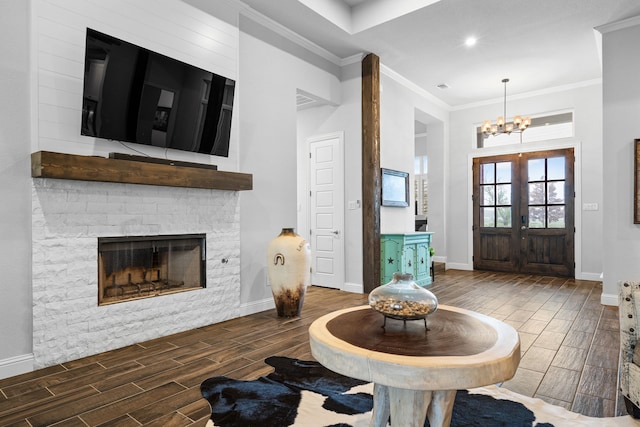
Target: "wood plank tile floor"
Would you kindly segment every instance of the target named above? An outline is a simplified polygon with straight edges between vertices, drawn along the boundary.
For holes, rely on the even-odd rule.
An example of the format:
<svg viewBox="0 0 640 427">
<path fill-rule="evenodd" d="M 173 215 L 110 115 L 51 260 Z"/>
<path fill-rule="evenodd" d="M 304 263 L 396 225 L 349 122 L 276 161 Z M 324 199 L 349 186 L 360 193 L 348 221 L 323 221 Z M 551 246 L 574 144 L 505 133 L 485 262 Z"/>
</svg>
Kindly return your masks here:
<svg viewBox="0 0 640 427">
<path fill-rule="evenodd" d="M 367 296 L 312 286 L 308 290 L 301 317 L 291 319 L 277 318 L 274 309 L 53 366 L 0 381 L 0 426 L 204 426 L 209 414 L 208 403 L 200 396 L 199 383 L 212 376 L 225 375 L 239 379 L 254 379 L 271 371 L 263 361 L 266 356 L 278 355 L 311 360 L 307 331 L 311 322 L 320 316 L 338 309 L 365 304 Z M 601 283 L 553 277 L 449 270 L 440 270 L 431 288 L 441 303 L 471 309 L 507 322 L 519 330 L 522 347 L 522 360 L 516 376 L 502 386 L 525 395 L 536 397 L 586 415 L 600 417 L 623 413 L 623 407 L 617 402 L 616 388 L 619 340 L 617 308 L 600 305 Z"/>
</svg>

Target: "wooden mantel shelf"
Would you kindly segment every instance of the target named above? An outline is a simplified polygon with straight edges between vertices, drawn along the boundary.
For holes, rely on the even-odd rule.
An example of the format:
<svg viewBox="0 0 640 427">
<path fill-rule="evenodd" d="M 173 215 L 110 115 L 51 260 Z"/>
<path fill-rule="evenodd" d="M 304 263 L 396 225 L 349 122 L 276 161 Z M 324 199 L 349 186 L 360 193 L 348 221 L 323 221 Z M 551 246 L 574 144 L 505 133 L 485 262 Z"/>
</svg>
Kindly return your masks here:
<svg viewBox="0 0 640 427">
<path fill-rule="evenodd" d="M 86 156 L 42 151 L 31 153 L 31 173 L 33 178 L 50 178 L 137 184 L 225 190 L 239 191 L 252 189 L 252 174 L 221 171 L 203 168 L 117 159 L 93 156 Z"/>
</svg>

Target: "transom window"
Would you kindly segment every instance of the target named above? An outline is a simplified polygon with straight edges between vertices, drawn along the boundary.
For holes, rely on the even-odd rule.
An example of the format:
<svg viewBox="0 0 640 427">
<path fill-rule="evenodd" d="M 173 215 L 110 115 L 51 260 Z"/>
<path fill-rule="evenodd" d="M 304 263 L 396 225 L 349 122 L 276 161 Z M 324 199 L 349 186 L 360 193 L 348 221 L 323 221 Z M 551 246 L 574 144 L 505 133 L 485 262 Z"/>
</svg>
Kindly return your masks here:
<svg viewBox="0 0 640 427">
<path fill-rule="evenodd" d="M 479 125 L 476 129 L 477 137 L 477 148 L 487 148 L 512 144 L 527 143 L 564 138 L 569 138 L 574 136 L 573 118 L 573 112 L 564 113 L 532 118 L 532 122 L 529 128 L 522 133 L 501 134 L 490 136 L 486 136 L 481 132 Z"/>
</svg>

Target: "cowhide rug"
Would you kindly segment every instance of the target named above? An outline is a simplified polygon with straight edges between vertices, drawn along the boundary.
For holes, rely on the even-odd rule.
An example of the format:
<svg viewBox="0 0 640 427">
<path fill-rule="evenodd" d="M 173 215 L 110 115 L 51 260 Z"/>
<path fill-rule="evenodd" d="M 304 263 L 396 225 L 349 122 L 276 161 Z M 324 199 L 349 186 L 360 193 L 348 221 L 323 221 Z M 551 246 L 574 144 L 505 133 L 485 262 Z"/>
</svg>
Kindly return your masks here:
<svg viewBox="0 0 640 427">
<path fill-rule="evenodd" d="M 299 360 L 283 357 L 269 357 L 264 361 L 276 369 L 271 374 L 253 381 L 236 380 L 221 376 L 208 379 L 201 384 L 201 393 L 210 404 L 212 412 L 208 427 L 367 427 L 371 417 L 373 384 L 336 374 L 316 362 Z M 599 427 L 639 427 L 640 423 L 629 416 L 610 418 L 592 418 L 568 411 L 560 407 L 548 404 L 539 399 L 531 398 L 494 386 L 457 391 L 451 423 L 451 427 L 523 427 L 527 426 L 546 427 L 572 426 Z"/>
</svg>

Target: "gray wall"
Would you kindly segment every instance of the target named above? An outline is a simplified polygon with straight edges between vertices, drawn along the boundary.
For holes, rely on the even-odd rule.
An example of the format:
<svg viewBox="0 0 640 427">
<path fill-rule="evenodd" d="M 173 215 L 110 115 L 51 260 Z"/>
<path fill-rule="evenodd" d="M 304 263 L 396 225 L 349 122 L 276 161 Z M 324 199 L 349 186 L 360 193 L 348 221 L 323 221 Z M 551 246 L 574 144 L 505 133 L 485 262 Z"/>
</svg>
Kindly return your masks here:
<svg viewBox="0 0 640 427">
<path fill-rule="evenodd" d="M 269 242 L 279 234 L 283 227 L 297 228 L 297 130 L 296 90 L 300 89 L 338 103 L 341 90 L 339 77 L 298 58 L 287 51 L 287 46 L 279 46 L 277 39 L 271 40 L 272 35 L 242 16 L 239 51 L 239 77 L 240 87 L 238 97 L 240 136 L 240 170 L 253 173 L 253 191 L 243 193 L 240 198 L 241 216 L 241 275 L 242 279 L 241 304 L 245 305 L 245 313 L 267 309 L 273 306 L 272 290 L 267 286 L 266 265 L 266 249 Z M 256 37 L 256 33 L 263 34 L 269 42 Z"/>
<path fill-rule="evenodd" d="M 447 204 L 446 200 L 447 170 L 449 119 L 449 112 L 442 104 L 391 71 L 382 66 L 381 85 L 381 166 L 409 172 L 413 183 L 415 147 L 415 119 L 427 124 L 427 154 L 429 158 L 429 231 L 434 233 L 432 237 L 432 244 L 436 252 L 436 262 L 446 262 L 447 220 Z M 402 208 L 385 207 L 381 208 L 381 232 L 411 232 L 415 229 L 413 204 L 414 200 L 413 184 L 410 185 L 411 204 L 409 208 Z"/>
<path fill-rule="evenodd" d="M 9 376 L 30 366 L 32 317 L 31 300 L 31 247 L 30 243 L 31 215 L 30 155 L 31 149 L 29 112 L 30 90 L 29 56 L 30 26 L 29 10 L 30 1 L 0 0 L 0 64 L 0 91 L 2 98 L 0 105 L 0 218 L 0 299 L 0 365 L 0 377 Z"/>
<path fill-rule="evenodd" d="M 603 92 L 604 112 L 603 116 L 604 174 L 603 225 L 603 241 L 604 269 L 603 292 L 613 296 L 617 296 L 618 282 L 622 280 L 640 280 L 640 225 L 633 223 L 634 165 L 634 138 L 640 138 L 640 85 L 637 78 L 640 67 L 640 18 L 628 22 L 634 25 L 611 31 L 603 30 Z"/>
<path fill-rule="evenodd" d="M 344 67 L 341 74 L 341 96 L 339 105 L 326 105 L 299 111 L 297 117 L 298 161 L 298 200 L 299 204 L 298 223 L 302 235 L 308 235 L 308 212 L 306 186 L 308 174 L 307 166 L 308 162 L 307 139 L 314 136 L 344 131 L 344 200 L 345 204 L 343 241 L 345 258 L 345 282 L 342 289 L 362 292 L 362 209 L 348 209 L 348 201 L 362 200 L 361 157 L 361 63 L 358 61 Z"/>
</svg>

